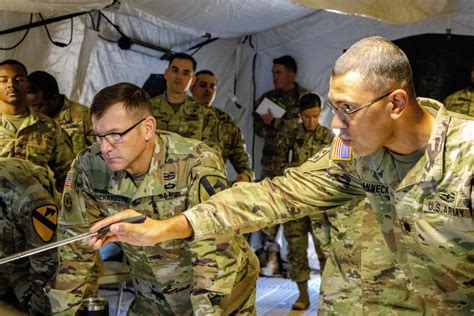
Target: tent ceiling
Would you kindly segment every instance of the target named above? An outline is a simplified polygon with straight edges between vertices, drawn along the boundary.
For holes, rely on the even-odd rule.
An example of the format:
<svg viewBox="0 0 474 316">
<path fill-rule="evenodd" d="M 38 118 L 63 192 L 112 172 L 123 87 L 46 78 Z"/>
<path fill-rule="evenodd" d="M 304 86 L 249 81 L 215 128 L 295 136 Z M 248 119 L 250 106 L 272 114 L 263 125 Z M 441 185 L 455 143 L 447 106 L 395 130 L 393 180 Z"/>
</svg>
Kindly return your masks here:
<svg viewBox="0 0 474 316">
<path fill-rule="evenodd" d="M 354 15 L 361 15 L 393 24 L 405 24 L 424 20 L 433 16 L 457 11 L 468 6 L 473 6 L 474 0 L 400 0 L 393 1 L 381 0 L 233 0 L 123 0 L 117 1 L 105 0 L 0 0 L 0 10 L 30 13 L 37 12 L 53 15 L 107 8 L 113 11 L 147 21 L 158 26 L 169 26 L 180 31 L 199 36 L 208 33 L 215 37 L 234 37 L 256 33 L 271 29 L 299 19 L 312 14 L 321 9 Z"/>
<path fill-rule="evenodd" d="M 121 0 L 119 9 L 121 13 L 134 16 L 158 24 L 164 21 L 185 30 L 192 32 L 210 33 L 214 37 L 235 37 L 260 32 L 298 19 L 315 12 L 315 9 L 294 4 L 289 0 L 201 0 L 172 0 Z"/>
<path fill-rule="evenodd" d="M 101 9 L 113 3 L 113 0 L 96 0 L 92 1 L 88 0 L 0 0 L 0 10 L 4 11 L 8 11 L 30 13 L 57 14 L 61 14 L 79 12 Z"/>
</svg>

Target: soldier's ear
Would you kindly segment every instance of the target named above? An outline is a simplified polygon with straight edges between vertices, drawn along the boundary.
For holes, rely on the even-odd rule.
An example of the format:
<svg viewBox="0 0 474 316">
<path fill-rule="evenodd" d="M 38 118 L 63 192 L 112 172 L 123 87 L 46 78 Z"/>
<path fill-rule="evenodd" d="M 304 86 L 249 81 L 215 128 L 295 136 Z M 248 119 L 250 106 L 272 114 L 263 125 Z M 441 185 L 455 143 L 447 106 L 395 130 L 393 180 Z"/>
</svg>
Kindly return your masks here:
<svg viewBox="0 0 474 316">
<path fill-rule="evenodd" d="M 392 119 L 398 119 L 405 109 L 408 103 L 408 95 L 405 90 L 401 89 L 398 89 L 394 91 L 388 96 L 390 103 L 391 109 L 390 107 Z"/>
<path fill-rule="evenodd" d="M 148 140 L 153 139 L 156 129 L 156 121 L 154 117 L 153 116 L 149 116 L 144 120 L 143 124 L 145 129 L 145 140 Z"/>
</svg>

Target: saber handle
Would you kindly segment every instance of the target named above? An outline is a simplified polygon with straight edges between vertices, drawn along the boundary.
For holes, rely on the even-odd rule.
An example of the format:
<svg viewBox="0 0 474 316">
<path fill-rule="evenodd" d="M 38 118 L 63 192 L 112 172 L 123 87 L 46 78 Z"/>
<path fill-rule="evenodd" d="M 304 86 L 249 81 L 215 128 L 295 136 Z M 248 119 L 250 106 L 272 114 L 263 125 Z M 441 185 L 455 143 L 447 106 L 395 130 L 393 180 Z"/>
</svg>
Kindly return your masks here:
<svg viewBox="0 0 474 316">
<path fill-rule="evenodd" d="M 146 219 L 146 215 L 138 215 L 140 216 L 130 217 L 115 223 L 143 223 Z M 104 235 L 110 231 L 110 226 L 113 224 L 110 224 L 100 229 L 97 233 L 99 236 L 103 236 Z"/>
<path fill-rule="evenodd" d="M 26 257 L 52 249 L 74 242 L 95 236 L 97 235 L 102 236 L 110 231 L 110 227 L 113 223 L 109 225 L 102 228 L 98 231 L 93 233 L 88 232 L 75 236 L 59 241 L 58 241 L 41 246 L 25 251 L 0 259 L 0 265 L 22 258 Z M 146 219 L 145 215 L 138 216 L 127 218 L 115 223 L 143 223 Z"/>
</svg>

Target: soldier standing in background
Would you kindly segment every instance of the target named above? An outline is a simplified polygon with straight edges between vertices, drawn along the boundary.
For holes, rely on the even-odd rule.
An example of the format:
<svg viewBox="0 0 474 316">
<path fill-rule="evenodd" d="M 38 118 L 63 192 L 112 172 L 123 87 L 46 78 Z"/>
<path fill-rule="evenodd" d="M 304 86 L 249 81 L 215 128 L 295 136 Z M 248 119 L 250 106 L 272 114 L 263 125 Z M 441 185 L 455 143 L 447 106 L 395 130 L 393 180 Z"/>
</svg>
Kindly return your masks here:
<svg viewBox="0 0 474 316">
<path fill-rule="evenodd" d="M 276 143 L 276 138 L 277 132 L 284 128 L 296 128 L 299 123 L 299 116 L 298 103 L 301 96 L 309 91 L 301 86 L 295 81 L 297 70 L 297 65 L 295 60 L 290 55 L 285 55 L 273 60 L 272 73 L 273 83 L 275 89 L 264 93 L 256 103 L 257 107 L 265 97 L 284 106 L 287 112 L 280 118 L 275 118 L 270 110 L 267 114 L 262 115 L 255 113 L 253 114 L 254 124 L 254 131 L 256 135 L 264 139 L 264 144 L 261 162 L 262 168 L 262 173 L 261 178 L 279 176 L 283 173 L 282 166 L 284 162 L 278 154 L 278 149 Z M 261 232 L 262 245 L 263 249 L 257 250 L 262 265 L 261 274 L 267 276 L 279 275 L 280 271 L 280 248 L 278 244 L 275 240 L 279 226 L 263 228 Z"/>
<path fill-rule="evenodd" d="M 445 99 L 444 103 L 447 109 L 451 111 L 474 117 L 474 62 L 471 66 L 470 77 L 470 82 L 469 86 L 464 89 L 455 92 L 450 95 Z"/>
<path fill-rule="evenodd" d="M 118 240 L 139 245 L 155 244 L 166 241 L 191 237 L 195 240 L 217 236 L 230 236 L 236 232 L 245 233 L 269 225 L 290 220 L 349 203 L 360 198 L 368 198 L 384 240 L 383 247 L 392 255 L 383 259 L 386 269 L 366 264 L 378 259 L 379 251 L 376 247 L 362 257 L 362 268 L 373 274 L 378 273 L 386 279 L 376 279 L 369 285 L 381 304 L 374 306 L 363 306 L 364 314 L 403 314 L 470 315 L 474 309 L 474 266 L 472 262 L 474 241 L 472 213 L 473 208 L 474 122 L 463 115 L 447 111 L 442 104 L 434 100 L 416 97 L 412 72 L 408 59 L 401 49 L 384 37 L 374 36 L 360 40 L 353 45 L 337 60 L 332 72 L 328 98 L 334 114 L 332 125 L 339 135 L 331 148 L 326 148 L 299 167 L 287 169 L 283 177 L 265 180 L 259 183 L 242 183 L 223 192 L 175 217 L 162 221 L 150 221 L 147 225 L 147 234 L 142 234 L 143 224 L 112 224 L 109 235 L 101 239 L 93 238 L 90 243 L 97 248 L 105 242 Z M 94 225 L 92 231 L 137 214 L 132 210 L 126 210 Z M 367 286 L 363 278 L 362 285 Z"/>
<path fill-rule="evenodd" d="M 65 185 L 59 222 L 59 236 L 65 238 L 86 231 L 94 221 L 128 208 L 133 207 L 148 216 L 145 224 L 152 219 L 164 219 L 179 214 L 188 208 L 205 200 L 211 195 L 228 187 L 222 161 L 216 152 L 201 142 L 179 136 L 173 133 L 159 131 L 155 133 L 155 120 L 151 112 L 148 93 L 132 84 L 120 83 L 103 89 L 95 97 L 91 106 L 92 123 L 97 142 L 80 153 L 74 162 Z M 177 241 L 149 247 L 136 247 L 122 243 L 122 248 L 129 262 L 135 291 L 135 299 L 127 315 L 227 315 L 232 313 L 248 315 L 255 315 L 256 282 L 258 275 L 258 260 L 243 237 L 238 236 L 229 238 L 214 238 L 198 242 Z M 82 300 L 87 281 L 91 278 L 90 267 L 95 261 L 97 253 L 88 246 L 77 244 L 63 246 L 60 254 L 58 272 L 47 290 L 54 314 L 74 314 Z"/>
<path fill-rule="evenodd" d="M 217 90 L 217 80 L 214 74 L 208 70 L 201 70 L 195 74 L 196 79 L 195 83 L 191 86 L 191 91 L 194 98 L 206 106 L 215 110 L 220 122 L 219 126 L 220 130 L 217 134 L 221 136 L 222 155 L 224 163 L 228 158 L 238 175 L 234 182 L 250 182 L 253 177 L 253 171 L 251 167 L 250 157 L 246 149 L 244 138 L 239 128 L 229 114 L 213 105 Z"/>
<path fill-rule="evenodd" d="M 71 139 L 75 155 L 84 148 L 92 144 L 88 137 L 91 133 L 91 125 L 89 111 L 87 107 L 71 100 L 67 98 L 64 94 L 60 94 L 58 85 L 56 79 L 48 73 L 43 71 L 36 71 L 29 74 L 28 78 L 30 85 L 30 89 L 27 96 L 29 106 L 57 121 L 63 129 L 67 132 Z"/>
<path fill-rule="evenodd" d="M 54 174 L 57 189 L 61 191 L 67 172 L 74 157 L 70 138 L 57 122 L 45 115 L 28 108 L 26 100 L 29 86 L 26 67 L 20 62 L 13 60 L 6 60 L 0 63 L 0 157 L 13 157 L 25 159 L 45 168 L 49 168 Z"/>
<path fill-rule="evenodd" d="M 157 129 L 176 133 L 184 137 L 202 141 L 215 150 L 221 151 L 221 137 L 219 134 L 219 118 L 214 110 L 204 105 L 187 95 L 191 86 L 195 81 L 195 76 L 196 62 L 192 56 L 182 53 L 177 53 L 170 59 L 168 68 L 165 71 L 164 76 L 167 88 L 165 93 L 150 100 L 152 105 L 152 112 L 157 122 Z"/>
<path fill-rule="evenodd" d="M 0 258 L 38 247 L 56 241 L 56 229 L 58 214 L 59 195 L 55 189 L 53 180 L 48 174 L 47 170 L 22 159 L 0 157 Z M 0 265 L 0 298 L 7 301 L 23 310 L 27 310 L 30 315 L 50 315 L 50 306 L 48 300 L 43 291 L 44 286 L 56 271 L 57 261 L 57 250 L 50 250 L 45 252 L 12 262 Z"/>
<path fill-rule="evenodd" d="M 283 165 L 283 169 L 299 166 L 312 156 L 321 150 L 321 148 L 328 145 L 332 142 L 333 136 L 330 130 L 318 124 L 321 111 L 321 100 L 318 95 L 311 93 L 307 93 L 300 98 L 298 106 L 301 120 L 303 122 L 294 127 L 286 127 L 277 133 L 277 151 L 281 161 L 287 161 Z M 288 243 L 288 247 L 289 277 L 298 284 L 299 296 L 291 308 L 298 310 L 304 310 L 308 308 L 310 304 L 308 289 L 308 282 L 310 275 L 307 252 L 308 244 L 308 232 L 312 235 L 316 253 L 318 257 L 321 272 L 323 271 L 326 261 L 326 256 L 322 253 L 320 240 L 313 234 L 312 225 L 312 220 L 320 221 L 325 217 L 321 215 L 313 215 L 284 223 L 284 236 Z"/>
</svg>

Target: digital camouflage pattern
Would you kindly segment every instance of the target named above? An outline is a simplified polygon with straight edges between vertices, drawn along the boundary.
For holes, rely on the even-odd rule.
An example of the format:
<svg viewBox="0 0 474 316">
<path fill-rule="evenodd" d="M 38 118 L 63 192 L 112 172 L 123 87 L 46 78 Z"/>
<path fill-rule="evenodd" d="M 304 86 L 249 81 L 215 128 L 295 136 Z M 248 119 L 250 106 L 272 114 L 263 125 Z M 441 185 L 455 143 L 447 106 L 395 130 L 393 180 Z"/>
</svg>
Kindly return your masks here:
<svg viewBox="0 0 474 316">
<path fill-rule="evenodd" d="M 403 285 L 410 291 L 393 291 L 390 285 L 385 293 L 385 284 L 370 283 L 381 293 L 386 309 L 399 314 L 418 313 L 448 315 L 471 315 L 474 309 L 474 288 L 472 284 L 474 277 L 474 228 L 472 216 L 474 192 L 473 187 L 473 164 L 474 122 L 460 115 L 447 112 L 443 105 L 433 100 L 419 99 L 421 105 L 440 108 L 436 114 L 435 125 L 424 154 L 403 179 L 399 179 L 393 156 L 384 148 L 369 156 L 345 161 L 335 161 L 327 154 L 317 155 L 298 168 L 287 169 L 284 176 L 258 183 L 246 183 L 222 192 L 204 203 L 184 213 L 194 229 L 194 238 L 199 239 L 217 234 L 228 235 L 236 233 L 246 233 L 263 227 L 314 213 L 319 208 L 340 206 L 356 198 L 366 196 L 370 203 L 391 256 L 388 261 L 396 262 L 400 272 L 389 271 L 395 278 L 391 282 Z M 411 291 L 419 295 L 420 301 L 414 306 L 410 303 L 418 300 L 409 296 Z M 409 298 L 411 302 L 403 306 L 398 305 L 401 300 Z M 371 260 L 371 256 L 363 260 L 362 267 Z M 385 271 L 377 271 L 383 275 Z"/>
<path fill-rule="evenodd" d="M 360 202 L 360 199 L 355 199 L 348 204 L 335 208 L 329 210 L 325 213 L 320 215 L 317 221 L 312 221 L 314 234 L 320 241 L 322 250 L 327 259 L 325 267 L 322 271 L 318 309 L 318 315 L 362 315 L 363 298 L 362 294 L 361 273 L 361 247 L 362 231 L 367 228 L 363 225 L 362 217 L 365 211 L 365 207 L 369 207 L 368 212 L 371 212 L 370 205 L 367 201 Z"/>
<path fill-rule="evenodd" d="M 278 159 L 277 152 L 276 135 L 282 128 L 289 129 L 295 128 L 299 123 L 299 110 L 298 105 L 300 97 L 304 94 L 309 92 L 308 90 L 295 83 L 295 88 L 286 92 L 279 90 L 272 90 L 264 93 L 256 103 L 256 108 L 262 102 L 265 97 L 271 100 L 286 105 L 286 112 L 280 119 L 274 118 L 273 122 L 269 125 L 265 124 L 258 113 L 253 113 L 254 125 L 254 131 L 256 135 L 264 139 L 264 144 L 261 162 L 262 168 L 262 178 L 267 177 L 271 178 L 282 174 L 278 172 L 280 171 L 282 162 Z"/>
<path fill-rule="evenodd" d="M 94 145 L 81 152 L 76 159 L 70 172 L 71 180 L 66 183 L 62 202 L 63 208 L 59 220 L 59 238 L 66 238 L 88 230 L 92 222 L 129 208 L 133 209 L 155 219 L 167 219 L 206 199 L 217 191 L 225 189 L 227 185 L 222 162 L 214 151 L 202 143 L 167 132 L 159 132 L 155 140 L 155 150 L 148 173 L 138 187 L 126 172 L 107 172 L 106 165 L 100 155 L 98 146 Z M 180 240 L 167 242 L 153 247 L 139 247 L 126 244 L 121 245 L 130 265 L 136 298 L 128 315 L 192 315 L 194 310 L 195 315 L 219 315 L 233 312 L 244 315 L 254 315 L 256 280 L 258 273 L 258 261 L 242 236 L 227 238 L 213 238 L 201 241 L 190 241 Z M 85 281 L 91 278 L 89 269 L 98 254 L 86 245 L 75 243 L 61 248 L 58 272 L 48 292 L 54 314 L 74 315 L 84 295 Z"/>
<path fill-rule="evenodd" d="M 308 232 L 312 235 L 320 266 L 320 271 L 323 271 L 326 263 L 326 257 L 321 249 L 321 244 L 319 238 L 313 234 L 312 225 L 313 220 L 320 222 L 325 217 L 322 215 L 313 215 L 284 223 L 284 236 L 288 243 L 288 251 L 289 273 L 291 279 L 296 282 L 300 282 L 309 280 L 310 268 L 309 268 L 307 252 L 308 244 Z M 277 133 L 277 148 L 278 154 L 283 162 L 281 174 L 286 167 L 293 166 L 298 166 L 321 150 L 321 148 L 330 144 L 333 137 L 330 130 L 320 125 L 313 131 L 306 131 L 302 123 L 300 123 L 294 128 L 285 128 Z"/>
<path fill-rule="evenodd" d="M 57 122 L 43 114 L 30 109 L 29 115 L 25 119 L 18 131 L 12 123 L 0 112 L 0 157 L 12 157 L 24 159 L 32 162 L 37 165 L 51 170 L 54 174 L 57 189 L 61 191 L 67 173 L 74 158 L 74 155 L 70 138 Z"/>
<path fill-rule="evenodd" d="M 222 137 L 219 133 L 219 118 L 214 110 L 200 103 L 191 97 L 187 95 L 185 102 L 175 111 L 172 105 L 169 104 L 166 97 L 166 93 L 150 99 L 153 115 L 156 119 L 157 129 L 176 133 L 184 137 L 202 141 L 212 148 L 216 150 L 221 154 L 221 149 Z"/>
<path fill-rule="evenodd" d="M 300 124 L 299 109 L 298 105 L 300 97 L 309 91 L 295 82 L 295 88 L 286 92 L 279 90 L 271 90 L 263 94 L 255 104 L 256 108 L 262 102 L 265 97 L 275 102 L 282 104 L 286 106 L 286 113 L 280 118 L 275 118 L 270 125 L 265 124 L 259 114 L 255 112 L 253 113 L 254 133 L 258 136 L 264 139 L 264 144 L 262 152 L 261 165 L 262 171 L 261 178 L 267 177 L 271 178 L 282 175 L 282 165 L 285 161 L 285 157 L 278 155 L 277 135 L 280 130 L 291 130 L 296 128 Z M 261 229 L 261 236 L 264 249 L 267 253 L 270 249 L 279 249 L 279 246 L 275 240 L 279 226 L 272 226 Z"/>
<path fill-rule="evenodd" d="M 248 154 L 243 136 L 239 128 L 229 114 L 219 108 L 213 107 L 216 112 L 219 119 L 219 130 L 218 135 L 220 135 L 220 146 L 224 163 L 228 158 L 238 175 L 239 174 L 246 174 L 252 179 L 254 178 L 254 174 L 252 168 L 249 154 Z"/>
<path fill-rule="evenodd" d="M 54 180 L 49 177 L 47 170 L 22 159 L 0 157 L 0 164 L 0 257 L 8 256 L 56 241 L 56 229 L 59 197 L 54 187 Z M 49 303 L 43 291 L 44 285 L 52 276 L 56 270 L 57 260 L 57 253 L 54 249 L 39 254 L 0 265 L 0 299 L 11 288 L 12 288 L 22 308 L 27 309 L 31 315 L 47 315 L 50 311 Z"/>
<path fill-rule="evenodd" d="M 92 130 L 91 120 L 89 112 L 89 108 L 76 102 L 64 97 L 64 104 L 59 113 L 54 118 L 61 126 L 71 138 L 74 154 L 77 155 L 79 151 L 92 144 L 91 138 Z"/>
<path fill-rule="evenodd" d="M 444 102 L 447 110 L 455 112 L 474 117 L 474 88 L 466 88 L 453 93 L 446 98 Z"/>
</svg>

